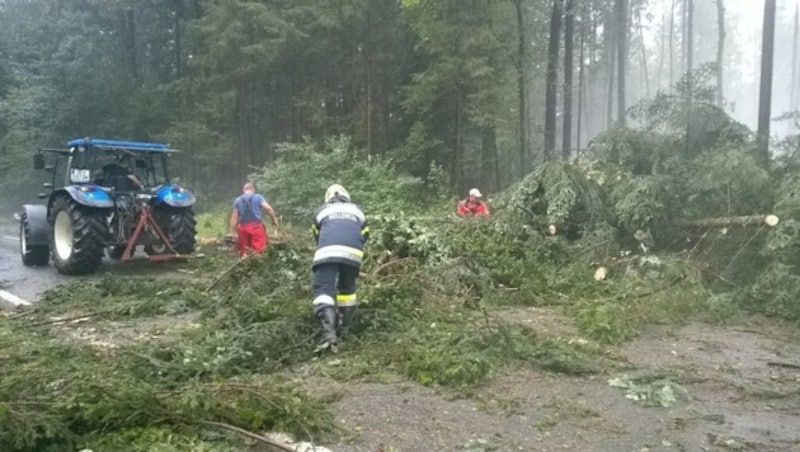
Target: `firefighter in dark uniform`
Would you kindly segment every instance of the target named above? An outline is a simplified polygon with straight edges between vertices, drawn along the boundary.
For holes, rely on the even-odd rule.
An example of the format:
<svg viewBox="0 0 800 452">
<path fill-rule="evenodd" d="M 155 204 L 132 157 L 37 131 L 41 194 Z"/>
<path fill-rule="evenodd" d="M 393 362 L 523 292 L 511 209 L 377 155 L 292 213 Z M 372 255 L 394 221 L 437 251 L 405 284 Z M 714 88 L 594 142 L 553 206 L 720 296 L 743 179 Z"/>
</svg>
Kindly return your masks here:
<svg viewBox="0 0 800 452">
<path fill-rule="evenodd" d="M 326 350 L 337 351 L 339 336 L 345 334 L 357 309 L 356 282 L 362 262 L 364 246 L 369 237 L 369 231 L 364 213 L 357 205 L 352 203 L 346 190 L 341 185 L 335 184 L 328 187 L 325 196 L 325 203 L 317 210 L 312 229 L 317 245 L 313 260 L 313 314 L 321 323 L 322 331 L 317 350 L 322 351 Z"/>
</svg>

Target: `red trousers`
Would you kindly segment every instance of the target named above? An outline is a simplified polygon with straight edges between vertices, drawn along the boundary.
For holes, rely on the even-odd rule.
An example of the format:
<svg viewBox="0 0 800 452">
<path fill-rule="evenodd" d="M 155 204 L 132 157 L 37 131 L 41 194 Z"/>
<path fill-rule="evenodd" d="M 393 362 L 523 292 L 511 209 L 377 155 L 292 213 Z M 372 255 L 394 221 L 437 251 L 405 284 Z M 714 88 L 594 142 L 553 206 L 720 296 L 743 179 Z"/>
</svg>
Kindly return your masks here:
<svg viewBox="0 0 800 452">
<path fill-rule="evenodd" d="M 248 222 L 250 223 L 240 224 L 237 229 L 238 235 L 238 248 L 240 256 L 244 257 L 247 253 L 249 248 L 257 253 L 261 253 L 267 249 L 269 241 L 264 224 L 260 222 Z"/>
</svg>

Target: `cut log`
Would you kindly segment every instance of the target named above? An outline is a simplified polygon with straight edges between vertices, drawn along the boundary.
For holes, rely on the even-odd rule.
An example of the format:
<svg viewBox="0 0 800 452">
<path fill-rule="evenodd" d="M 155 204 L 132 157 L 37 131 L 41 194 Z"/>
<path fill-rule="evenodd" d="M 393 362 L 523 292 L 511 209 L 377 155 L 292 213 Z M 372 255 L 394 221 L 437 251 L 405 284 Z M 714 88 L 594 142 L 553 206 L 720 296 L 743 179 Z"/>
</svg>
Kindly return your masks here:
<svg viewBox="0 0 800 452">
<path fill-rule="evenodd" d="M 711 228 L 715 227 L 742 226 L 750 226 L 764 224 L 774 228 L 779 222 L 779 218 L 775 215 L 750 215 L 748 216 L 737 216 L 712 218 L 688 221 L 680 223 L 681 226 L 692 227 L 707 227 Z"/>
<path fill-rule="evenodd" d="M 607 268 L 601 266 L 601 267 L 597 268 L 594 274 L 594 279 L 597 281 L 602 281 L 606 279 L 608 272 Z"/>
<path fill-rule="evenodd" d="M 550 224 L 547 229 L 547 233 L 552 236 L 552 235 L 556 235 L 557 231 L 557 229 L 555 225 L 554 224 Z"/>
</svg>

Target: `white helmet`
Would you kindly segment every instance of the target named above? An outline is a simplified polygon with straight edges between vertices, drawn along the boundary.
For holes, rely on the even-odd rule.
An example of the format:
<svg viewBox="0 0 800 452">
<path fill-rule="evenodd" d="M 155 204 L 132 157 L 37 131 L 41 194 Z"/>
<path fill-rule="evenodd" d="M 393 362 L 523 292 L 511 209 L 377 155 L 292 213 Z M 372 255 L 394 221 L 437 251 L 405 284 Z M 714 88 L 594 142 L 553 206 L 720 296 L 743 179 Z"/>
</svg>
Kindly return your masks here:
<svg viewBox="0 0 800 452">
<path fill-rule="evenodd" d="M 331 202 L 337 196 L 347 199 L 349 202 L 350 198 L 348 193 L 345 188 L 338 184 L 331 184 L 327 189 L 325 195 L 325 202 Z"/>
</svg>

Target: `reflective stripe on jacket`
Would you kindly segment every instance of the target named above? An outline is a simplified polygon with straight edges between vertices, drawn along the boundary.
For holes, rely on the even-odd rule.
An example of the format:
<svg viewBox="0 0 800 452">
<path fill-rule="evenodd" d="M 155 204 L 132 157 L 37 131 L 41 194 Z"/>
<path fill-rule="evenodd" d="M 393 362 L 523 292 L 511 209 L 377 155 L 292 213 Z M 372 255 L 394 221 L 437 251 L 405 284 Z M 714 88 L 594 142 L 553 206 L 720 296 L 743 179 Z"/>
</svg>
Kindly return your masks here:
<svg viewBox="0 0 800 452">
<path fill-rule="evenodd" d="M 358 206 L 349 202 L 336 201 L 322 205 L 317 211 L 312 229 L 317 241 L 317 247 L 313 261 L 314 266 L 325 263 L 341 263 L 359 267 L 363 260 L 363 253 L 364 245 L 368 239 L 369 233 L 365 216 Z"/>
</svg>

